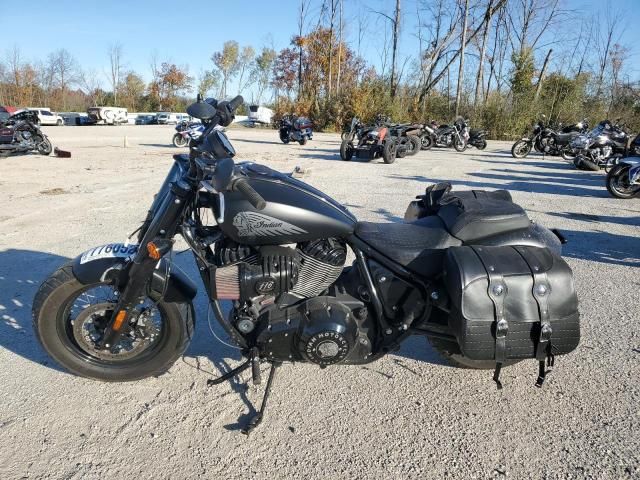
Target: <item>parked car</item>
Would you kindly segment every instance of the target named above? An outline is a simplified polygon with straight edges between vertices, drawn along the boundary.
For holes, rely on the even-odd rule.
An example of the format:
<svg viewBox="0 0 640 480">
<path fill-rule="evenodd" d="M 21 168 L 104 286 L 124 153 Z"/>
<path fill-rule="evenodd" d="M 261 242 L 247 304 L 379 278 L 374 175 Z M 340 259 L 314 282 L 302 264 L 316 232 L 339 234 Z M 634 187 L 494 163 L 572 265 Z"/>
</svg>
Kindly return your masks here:
<svg viewBox="0 0 640 480">
<path fill-rule="evenodd" d="M 128 112 L 126 108 L 116 107 L 92 107 L 87 109 L 87 113 L 92 124 L 102 124 L 119 125 L 128 123 Z"/>
<path fill-rule="evenodd" d="M 153 120 L 155 119 L 155 115 L 138 115 L 138 116 L 135 120 L 135 124 L 138 125 L 147 125 L 152 124 Z"/>
<path fill-rule="evenodd" d="M 169 112 L 159 112 L 156 116 L 157 122 L 159 124 L 177 124 L 178 122 L 177 115 Z"/>
<path fill-rule="evenodd" d="M 61 116 L 54 112 L 51 112 L 49 108 L 39 107 L 35 108 L 27 108 L 27 110 L 35 112 L 37 115 L 39 125 L 55 125 L 60 126 L 64 125 L 64 120 Z"/>
</svg>

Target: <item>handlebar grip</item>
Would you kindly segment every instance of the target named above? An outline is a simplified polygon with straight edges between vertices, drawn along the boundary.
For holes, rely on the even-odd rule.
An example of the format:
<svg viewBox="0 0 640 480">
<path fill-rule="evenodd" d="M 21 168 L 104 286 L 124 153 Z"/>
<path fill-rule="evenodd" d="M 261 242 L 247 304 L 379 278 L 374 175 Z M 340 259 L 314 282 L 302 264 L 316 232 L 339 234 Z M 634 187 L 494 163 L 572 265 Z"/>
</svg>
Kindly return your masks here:
<svg viewBox="0 0 640 480">
<path fill-rule="evenodd" d="M 233 111 L 235 111 L 238 107 L 242 105 L 244 101 L 243 97 L 240 95 L 238 95 L 230 101 L 229 102 L 229 108 Z"/>
<path fill-rule="evenodd" d="M 233 190 L 238 191 L 243 194 L 246 199 L 252 204 L 252 206 L 258 210 L 263 210 L 266 206 L 266 201 L 244 178 L 240 178 L 234 182 L 233 186 Z"/>
</svg>

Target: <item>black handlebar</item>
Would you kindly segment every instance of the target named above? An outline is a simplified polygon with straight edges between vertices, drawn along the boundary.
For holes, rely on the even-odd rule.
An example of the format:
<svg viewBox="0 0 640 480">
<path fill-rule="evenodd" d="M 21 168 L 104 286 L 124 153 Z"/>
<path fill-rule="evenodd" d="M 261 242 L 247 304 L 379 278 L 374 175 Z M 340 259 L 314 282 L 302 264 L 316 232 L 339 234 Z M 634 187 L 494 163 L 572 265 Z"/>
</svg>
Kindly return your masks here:
<svg viewBox="0 0 640 480">
<path fill-rule="evenodd" d="M 233 181 L 231 188 L 231 190 L 240 192 L 252 205 L 252 206 L 258 210 L 263 210 L 266 206 L 266 202 L 264 198 L 243 178 L 238 178 Z"/>
<path fill-rule="evenodd" d="M 238 95 L 230 101 L 229 102 L 229 106 L 230 110 L 235 111 L 238 107 L 242 105 L 244 101 L 243 97 L 240 95 Z"/>
</svg>

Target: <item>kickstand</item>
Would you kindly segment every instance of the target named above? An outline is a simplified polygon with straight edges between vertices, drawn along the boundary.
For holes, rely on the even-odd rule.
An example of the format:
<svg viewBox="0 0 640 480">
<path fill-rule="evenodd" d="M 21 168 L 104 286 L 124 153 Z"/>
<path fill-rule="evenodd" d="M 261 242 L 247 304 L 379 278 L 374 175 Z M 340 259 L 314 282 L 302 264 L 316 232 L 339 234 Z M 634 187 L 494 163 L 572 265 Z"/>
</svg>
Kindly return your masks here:
<svg viewBox="0 0 640 480">
<path fill-rule="evenodd" d="M 276 369 L 281 365 L 281 362 L 273 362 L 271 367 L 267 381 L 265 390 L 262 402 L 260 409 L 249 421 L 246 427 L 241 430 L 242 434 L 248 435 L 260 424 L 263 419 L 264 412 L 266 408 L 267 402 L 270 392 L 275 374 Z"/>
<path fill-rule="evenodd" d="M 211 386 L 218 385 L 226 381 L 231 379 L 240 373 L 249 368 L 252 364 L 252 358 L 250 358 L 237 367 L 231 370 L 225 374 L 217 378 L 207 380 L 207 386 Z"/>
</svg>

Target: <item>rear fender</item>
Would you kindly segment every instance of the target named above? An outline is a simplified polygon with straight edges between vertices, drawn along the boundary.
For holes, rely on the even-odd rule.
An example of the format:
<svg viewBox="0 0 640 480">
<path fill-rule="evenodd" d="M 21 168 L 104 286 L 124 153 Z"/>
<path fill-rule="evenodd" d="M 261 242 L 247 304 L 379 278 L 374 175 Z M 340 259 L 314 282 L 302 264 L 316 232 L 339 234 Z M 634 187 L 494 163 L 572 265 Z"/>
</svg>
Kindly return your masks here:
<svg viewBox="0 0 640 480">
<path fill-rule="evenodd" d="M 100 282 L 117 283 L 125 272 L 133 256 L 137 251 L 137 245 L 107 244 L 90 250 L 75 258 L 72 265 L 73 272 L 77 279 L 84 284 L 91 284 Z M 157 264 L 148 288 L 148 295 L 156 301 L 162 299 L 167 302 L 184 303 L 190 302 L 196 296 L 197 287 L 179 267 L 163 257 Z"/>
<path fill-rule="evenodd" d="M 563 239 L 552 231 L 539 224 L 532 222 L 528 228 L 512 231 L 478 240 L 473 241 L 473 245 L 496 246 L 523 246 L 546 247 L 561 255 L 562 248 Z"/>
</svg>

